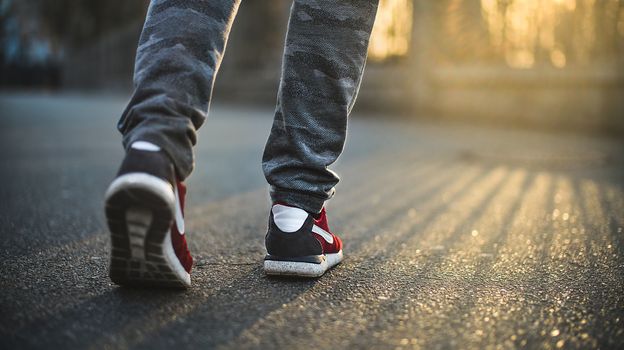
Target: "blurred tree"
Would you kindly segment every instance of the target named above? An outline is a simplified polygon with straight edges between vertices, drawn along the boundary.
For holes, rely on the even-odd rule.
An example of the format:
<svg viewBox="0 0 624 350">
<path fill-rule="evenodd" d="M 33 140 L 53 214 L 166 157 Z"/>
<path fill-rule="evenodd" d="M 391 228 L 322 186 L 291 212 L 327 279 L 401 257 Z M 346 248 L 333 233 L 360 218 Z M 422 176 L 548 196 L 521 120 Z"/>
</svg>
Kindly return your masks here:
<svg viewBox="0 0 624 350">
<path fill-rule="evenodd" d="M 436 61 L 442 64 L 506 64 L 514 68 L 585 66 L 607 63 L 622 62 L 624 43 L 624 0 L 439 0 L 433 7 L 435 22 Z"/>
</svg>

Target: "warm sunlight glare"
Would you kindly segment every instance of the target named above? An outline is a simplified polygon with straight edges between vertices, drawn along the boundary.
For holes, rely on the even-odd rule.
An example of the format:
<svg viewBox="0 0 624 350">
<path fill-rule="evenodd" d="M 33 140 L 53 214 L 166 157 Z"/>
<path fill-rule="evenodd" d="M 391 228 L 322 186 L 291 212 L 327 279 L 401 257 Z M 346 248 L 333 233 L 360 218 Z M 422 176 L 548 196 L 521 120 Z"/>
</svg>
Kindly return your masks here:
<svg viewBox="0 0 624 350">
<path fill-rule="evenodd" d="M 504 55 L 506 63 L 512 68 L 531 68 L 536 64 L 538 52 L 544 52 L 552 65 L 557 68 L 564 68 L 567 63 L 566 51 L 558 37 L 563 34 L 571 35 L 573 33 L 561 33 L 558 27 L 564 17 L 571 15 L 583 17 L 578 19 L 581 26 L 585 42 L 592 42 L 595 34 L 591 29 L 591 23 L 589 23 L 593 18 L 593 7 L 595 0 L 531 0 L 515 1 L 481 0 L 482 12 L 487 25 L 492 45 Z M 576 12 L 577 6 L 582 6 L 584 11 Z"/>
<path fill-rule="evenodd" d="M 624 31 L 624 3 L 619 0 L 441 0 L 423 7 L 429 11 L 433 22 L 425 26 L 419 26 L 419 37 L 441 39 L 434 45 L 448 61 L 464 57 L 500 57 L 505 64 L 512 68 L 521 69 L 552 67 L 558 69 L 588 65 L 597 60 L 606 59 L 617 54 Z M 372 60 L 380 61 L 408 55 L 415 17 L 413 0 L 380 0 L 375 25 L 371 36 L 369 55 Z"/>
<path fill-rule="evenodd" d="M 413 7 L 412 0 L 380 0 L 374 28 L 372 32 L 369 48 L 369 57 L 373 60 L 380 61 L 392 57 L 398 57 L 406 55 L 408 51 L 412 28 L 413 14 Z"/>
</svg>

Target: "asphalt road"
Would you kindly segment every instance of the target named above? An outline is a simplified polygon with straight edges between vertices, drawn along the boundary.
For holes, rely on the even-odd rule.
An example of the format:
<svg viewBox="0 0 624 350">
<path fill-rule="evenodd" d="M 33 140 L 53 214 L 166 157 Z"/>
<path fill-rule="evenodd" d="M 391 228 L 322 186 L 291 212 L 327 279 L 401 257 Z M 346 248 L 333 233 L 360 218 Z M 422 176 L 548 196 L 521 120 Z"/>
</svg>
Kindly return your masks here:
<svg viewBox="0 0 624 350">
<path fill-rule="evenodd" d="M 269 203 L 259 163 L 263 146 L 271 124 L 271 110 L 216 106 L 207 125 L 201 130 L 196 171 L 189 180 L 188 235 L 196 260 L 192 289 L 184 292 L 118 288 L 107 279 L 108 234 L 104 223 L 102 197 L 123 155 L 114 125 L 125 100 L 113 97 L 0 95 L 0 237 L 0 348 L 211 348 L 236 349 L 439 348 L 493 349 L 504 348 L 623 348 L 624 335 L 624 141 L 583 135 L 500 129 L 443 123 L 389 122 L 380 115 L 354 115 L 344 156 L 334 168 L 342 177 L 335 199 L 328 203 L 329 225 L 345 239 L 345 262 L 318 280 L 268 278 L 262 274 L 263 242 Z"/>
</svg>

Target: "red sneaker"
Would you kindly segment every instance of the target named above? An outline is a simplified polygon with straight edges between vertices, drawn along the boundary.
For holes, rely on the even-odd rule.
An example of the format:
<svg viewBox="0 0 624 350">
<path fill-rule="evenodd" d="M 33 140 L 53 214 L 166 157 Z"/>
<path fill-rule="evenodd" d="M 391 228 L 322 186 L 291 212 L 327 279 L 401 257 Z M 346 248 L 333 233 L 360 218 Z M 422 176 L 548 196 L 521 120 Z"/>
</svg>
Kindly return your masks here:
<svg viewBox="0 0 624 350">
<path fill-rule="evenodd" d="M 193 261 L 188 248 L 184 233 L 184 221 L 183 214 L 186 189 L 184 183 L 176 181 L 173 166 L 168 157 L 161 151 L 155 152 L 130 149 L 127 154 L 116 178 L 109 187 L 106 193 L 106 216 L 111 235 L 112 249 L 111 253 L 110 276 L 113 282 L 122 285 L 142 285 L 164 287 L 179 287 L 188 288 L 191 284 L 190 273 Z"/>
<path fill-rule="evenodd" d="M 265 241 L 267 252 L 264 262 L 264 272 L 270 275 L 286 275 L 306 277 L 318 277 L 343 260 L 342 245 L 341 239 L 330 231 L 328 226 L 325 208 L 323 208 L 317 219 L 309 215 L 300 229 L 295 232 L 282 232 L 274 222 L 273 211 L 270 215 L 268 230 Z"/>
</svg>

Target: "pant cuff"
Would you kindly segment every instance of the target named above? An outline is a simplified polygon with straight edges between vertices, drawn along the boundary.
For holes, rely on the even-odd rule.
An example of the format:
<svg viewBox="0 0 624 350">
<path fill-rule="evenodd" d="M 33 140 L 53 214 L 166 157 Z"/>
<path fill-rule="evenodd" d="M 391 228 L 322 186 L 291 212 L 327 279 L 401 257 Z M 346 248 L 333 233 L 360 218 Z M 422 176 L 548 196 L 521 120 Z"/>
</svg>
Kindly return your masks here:
<svg viewBox="0 0 624 350">
<path fill-rule="evenodd" d="M 278 189 L 272 186 L 270 188 L 270 195 L 273 203 L 281 203 L 302 209 L 312 214 L 319 214 L 325 203 L 326 199 L 307 193 L 299 192 L 295 192 L 291 190 L 286 190 Z"/>
</svg>

